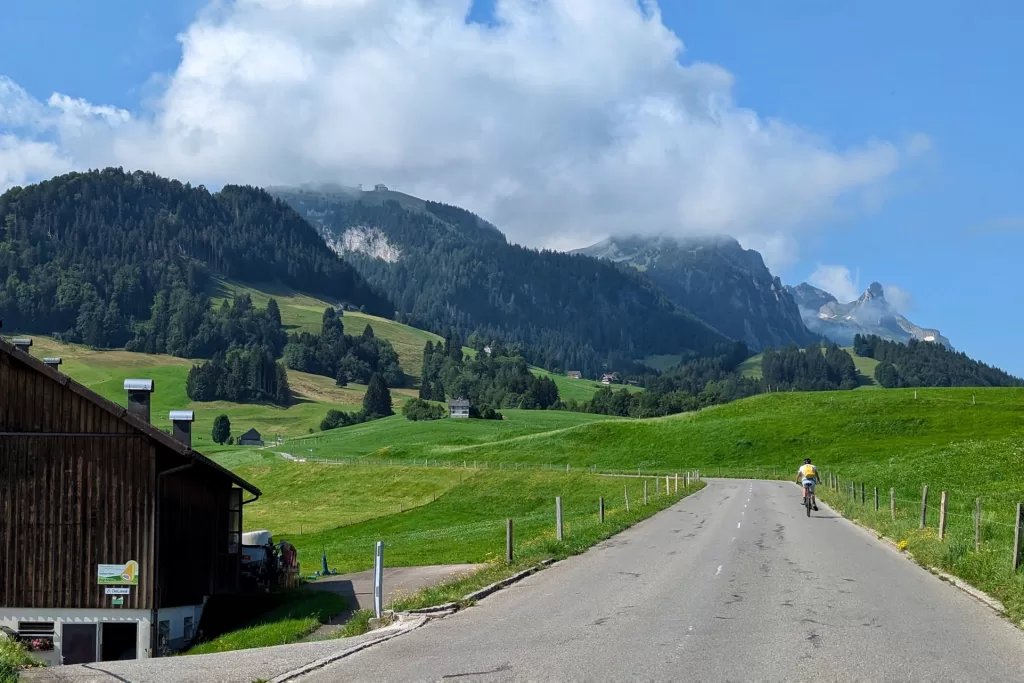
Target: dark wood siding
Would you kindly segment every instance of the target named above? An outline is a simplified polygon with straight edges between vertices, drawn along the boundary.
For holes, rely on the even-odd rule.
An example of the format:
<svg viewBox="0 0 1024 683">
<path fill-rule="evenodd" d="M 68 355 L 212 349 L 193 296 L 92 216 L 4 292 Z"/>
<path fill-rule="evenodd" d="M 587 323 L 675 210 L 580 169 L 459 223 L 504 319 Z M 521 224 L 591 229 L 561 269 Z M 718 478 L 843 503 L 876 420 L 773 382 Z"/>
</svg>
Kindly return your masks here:
<svg viewBox="0 0 1024 683">
<path fill-rule="evenodd" d="M 55 437 L 42 435 L 0 438 L 0 583 L 0 606 L 17 607 L 94 608 L 110 607 L 110 598 L 104 595 L 104 587 L 97 585 L 97 564 L 119 564 L 132 560 L 139 562 L 140 582 L 125 602 L 125 608 L 149 609 L 152 604 L 152 496 L 151 477 L 152 449 L 143 437 L 129 436 L 94 438 Z"/>
<path fill-rule="evenodd" d="M 234 591 L 238 586 L 239 555 L 228 556 L 228 514 L 231 483 L 206 469 L 195 467 L 166 477 L 162 483 L 160 546 L 160 608 L 200 603 L 205 595 Z"/>
<path fill-rule="evenodd" d="M 227 474 L 209 466 L 196 466 L 164 477 L 159 539 L 156 532 L 158 472 L 186 465 L 191 460 L 121 418 L 124 410 L 94 398 L 84 389 L 63 384 L 67 379 L 37 369 L 0 346 L 0 607 L 99 608 L 111 606 L 111 599 L 97 583 L 97 565 L 139 562 L 140 582 L 124 602 L 124 608 L 153 609 L 155 600 L 156 544 L 160 543 L 161 608 L 200 603 L 204 596 L 238 587 L 238 556 L 227 556 L 229 496 L 233 483 Z"/>
</svg>

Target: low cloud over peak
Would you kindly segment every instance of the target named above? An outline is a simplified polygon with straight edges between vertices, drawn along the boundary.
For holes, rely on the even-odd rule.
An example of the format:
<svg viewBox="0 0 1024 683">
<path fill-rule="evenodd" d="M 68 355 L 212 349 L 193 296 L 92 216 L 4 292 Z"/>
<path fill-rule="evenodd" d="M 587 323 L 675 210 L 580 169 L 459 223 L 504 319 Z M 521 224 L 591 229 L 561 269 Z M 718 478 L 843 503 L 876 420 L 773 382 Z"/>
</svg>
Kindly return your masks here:
<svg viewBox="0 0 1024 683">
<path fill-rule="evenodd" d="M 839 200 L 877 186 L 930 145 L 926 135 L 913 135 L 905 145 L 874 141 L 839 150 L 795 124 L 765 118 L 733 101 L 731 74 L 720 66 L 685 61 L 683 42 L 663 24 L 656 3 L 631 0 L 498 0 L 492 24 L 468 23 L 470 0 L 238 0 L 210 5 L 181 36 L 182 60 L 151 110 L 134 114 L 61 94 L 37 102 L 11 81 L 0 80 L 0 187 L 35 180 L 66 169 L 116 165 L 144 169 L 214 186 L 229 182 L 281 185 L 323 180 L 348 184 L 383 182 L 406 192 L 465 206 L 489 218 L 517 242 L 539 246 L 582 246 L 614 233 L 682 235 L 728 233 L 755 247 L 771 247 L 765 258 L 774 266 L 792 257 L 795 233 L 832 212 Z"/>
</svg>

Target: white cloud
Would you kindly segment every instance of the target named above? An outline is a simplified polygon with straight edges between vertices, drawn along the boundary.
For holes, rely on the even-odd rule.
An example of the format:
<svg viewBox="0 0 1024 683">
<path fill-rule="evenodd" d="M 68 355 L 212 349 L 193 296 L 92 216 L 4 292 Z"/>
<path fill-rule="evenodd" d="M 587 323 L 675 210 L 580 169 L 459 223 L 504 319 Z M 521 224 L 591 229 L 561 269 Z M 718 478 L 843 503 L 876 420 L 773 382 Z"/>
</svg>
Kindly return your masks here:
<svg viewBox="0 0 1024 683">
<path fill-rule="evenodd" d="M 889 284 L 884 286 L 884 292 L 886 300 L 899 312 L 905 314 L 913 312 L 914 308 L 914 303 L 913 298 L 910 292 L 896 285 Z"/>
<path fill-rule="evenodd" d="M 859 282 L 860 277 L 859 270 L 854 274 L 847 267 L 839 265 L 825 265 L 819 264 L 808 279 L 809 283 L 832 294 L 842 303 L 846 303 L 856 300 L 862 292 Z"/>
<path fill-rule="evenodd" d="M 666 234 L 728 233 L 745 236 L 744 243 L 775 245 L 770 265 L 793 260 L 794 234 L 833 212 L 839 200 L 873 189 L 931 143 L 919 134 L 901 146 L 873 140 L 850 149 L 837 149 L 794 124 L 765 118 L 733 101 L 731 74 L 717 65 L 680 62 L 684 45 L 663 23 L 654 0 L 498 0 L 493 26 L 466 23 L 471 0 L 237 0 L 212 3 L 181 36 L 182 60 L 150 110 L 136 115 L 55 93 L 45 104 L 29 98 L 14 84 L 0 78 L 0 133 L 6 126 L 30 146 L 41 129 L 57 143 L 52 156 L 80 168 L 113 165 L 148 169 L 213 186 L 223 183 L 292 184 L 310 181 L 385 183 L 391 187 L 472 208 L 503 228 L 514 241 L 535 245 L 580 246 L 613 233 Z M 52 171 L 52 160 L 20 171 L 0 170 L 0 185 L 24 174 L 40 177 Z"/>
</svg>

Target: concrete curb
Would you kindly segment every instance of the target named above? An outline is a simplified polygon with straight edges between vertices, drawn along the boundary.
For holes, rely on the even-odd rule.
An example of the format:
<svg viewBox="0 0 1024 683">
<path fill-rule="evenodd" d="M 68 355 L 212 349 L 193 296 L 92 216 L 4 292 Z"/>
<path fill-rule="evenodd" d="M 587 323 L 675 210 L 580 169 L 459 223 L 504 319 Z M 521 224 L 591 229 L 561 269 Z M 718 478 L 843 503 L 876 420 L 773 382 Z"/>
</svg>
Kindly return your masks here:
<svg viewBox="0 0 1024 683">
<path fill-rule="evenodd" d="M 412 631 L 426 624 L 430 619 L 426 617 L 421 617 L 406 623 L 401 623 L 401 616 L 399 616 L 400 621 L 397 625 L 380 629 L 381 636 L 364 642 L 327 656 L 301 667 L 272 678 L 268 683 L 284 683 L 292 680 L 373 646 Z"/>
<path fill-rule="evenodd" d="M 534 566 L 466 595 L 461 599 L 464 601 L 477 600 L 487 596 L 501 589 L 519 581 L 549 565 L 554 564 L 555 559 L 547 559 Z"/>
<path fill-rule="evenodd" d="M 441 618 L 459 610 L 460 602 L 450 602 L 441 605 L 397 613 L 398 623 L 369 633 L 380 633 L 380 637 L 371 639 L 270 679 L 269 683 L 284 683 L 345 658 L 351 655 L 419 628 L 436 618 Z M 547 559 L 534 566 L 464 596 L 462 601 L 477 600 L 487 596 L 523 579 L 554 563 L 555 559 Z"/>
<path fill-rule="evenodd" d="M 848 516 L 824 502 L 819 501 L 830 510 L 856 526 L 866 531 L 900 555 L 912 561 L 923 569 L 936 576 L 974 598 L 994 611 L 1001 616 L 1008 617 L 1005 606 L 998 600 L 990 596 L 986 593 L 962 580 L 935 567 L 917 562 L 916 558 L 908 551 L 900 549 L 895 541 L 881 534 L 876 530 L 859 521 Z"/>
</svg>

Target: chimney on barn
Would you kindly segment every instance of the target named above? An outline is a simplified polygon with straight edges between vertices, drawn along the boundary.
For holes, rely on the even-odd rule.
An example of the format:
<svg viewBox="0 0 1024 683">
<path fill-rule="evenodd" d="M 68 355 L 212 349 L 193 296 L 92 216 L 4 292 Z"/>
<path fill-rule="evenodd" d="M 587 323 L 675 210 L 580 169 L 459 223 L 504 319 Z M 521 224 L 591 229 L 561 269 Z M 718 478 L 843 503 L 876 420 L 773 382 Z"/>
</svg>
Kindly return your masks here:
<svg viewBox="0 0 1024 683">
<path fill-rule="evenodd" d="M 27 354 L 29 353 L 29 349 L 33 344 L 32 338 L 12 338 L 12 343 L 15 347 L 17 351 L 23 352 Z"/>
<path fill-rule="evenodd" d="M 124 388 L 128 394 L 128 410 L 131 414 L 148 423 L 151 421 L 151 395 L 154 390 L 154 381 L 151 379 L 126 379 L 124 382 Z"/>
<path fill-rule="evenodd" d="M 59 367 L 62 363 L 62 359 L 59 357 L 48 357 L 43 359 L 43 361 L 47 366 L 56 371 L 59 371 Z"/>
<path fill-rule="evenodd" d="M 192 446 L 192 424 L 194 421 L 194 411 L 170 411 L 169 418 L 172 423 L 172 435 L 175 439 L 189 448 Z"/>
</svg>

